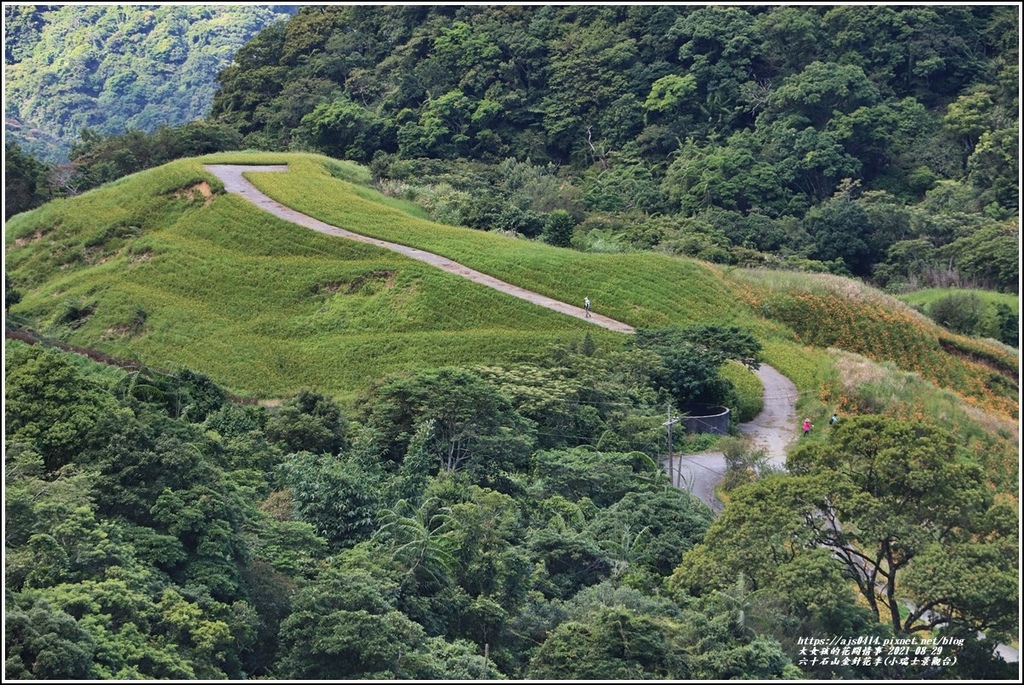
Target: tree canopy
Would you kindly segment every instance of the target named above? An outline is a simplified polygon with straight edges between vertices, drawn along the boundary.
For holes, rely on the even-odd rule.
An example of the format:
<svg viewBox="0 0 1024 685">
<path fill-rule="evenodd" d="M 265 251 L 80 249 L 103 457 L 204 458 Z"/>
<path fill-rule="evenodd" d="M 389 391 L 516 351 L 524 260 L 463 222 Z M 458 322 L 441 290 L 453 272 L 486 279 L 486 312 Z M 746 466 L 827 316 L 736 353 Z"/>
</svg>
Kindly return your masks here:
<svg viewBox="0 0 1024 685">
<path fill-rule="evenodd" d="M 86 129 L 105 136 L 133 130 L 151 132 L 162 126 L 178 126 L 207 116 L 216 88 L 216 74 L 230 64 L 235 51 L 269 25 L 285 18 L 295 10 L 284 6 L 131 6 L 13 5 L 4 7 L 6 124 L 7 140 L 13 140 L 35 156 L 49 163 L 66 163 L 73 141 Z"/>
<path fill-rule="evenodd" d="M 767 615 L 787 615 L 787 620 L 774 619 L 783 632 L 775 634 L 785 643 L 799 635 L 787 631 L 812 625 L 835 634 L 917 636 L 933 630 L 950 636 L 977 629 L 995 636 L 1017 621 L 1015 606 L 1020 588 L 1012 560 L 1018 551 L 1017 515 L 989 490 L 980 468 L 949 432 L 937 426 L 872 415 L 847 418 L 831 431 L 826 441 L 801 444 L 786 462 L 792 475 L 775 475 L 731 491 L 729 506 L 709 529 L 704 541 L 686 554 L 674 573 L 669 586 L 685 594 L 702 595 L 712 588 L 726 589 L 741 575 Z M 849 590 L 851 582 L 870 612 L 869 621 Z M 811 593 L 800 599 L 798 586 Z"/>
<path fill-rule="evenodd" d="M 13 154 L 6 179 L 13 212 L 182 156 L 227 149 L 310 150 L 369 164 L 380 190 L 420 201 L 437 221 L 543 239 L 554 245 L 597 251 L 655 249 L 726 264 L 812 270 L 858 276 L 889 289 L 956 283 L 1015 292 L 1019 273 L 1016 261 L 982 264 L 972 247 L 1002 255 L 1002 243 L 988 238 L 992 231 L 1015 233 L 1018 198 L 1018 17 L 1010 7 L 654 7 L 302 7 L 296 11 L 274 8 L 164 8 L 155 10 L 64 7 L 58 10 L 7 7 L 9 83 L 9 122 L 29 118 L 61 126 L 71 165 L 44 170 Z M 20 133 L 12 138 L 28 156 L 39 157 L 40 143 Z M 904 260 L 907 241 L 919 246 L 912 261 Z M 947 247 L 962 239 L 967 250 Z"/>
<path fill-rule="evenodd" d="M 788 475 L 772 475 L 734 489 L 721 516 L 670 484 L 656 461 L 664 446 L 639 439 L 649 417 L 660 430 L 659 366 L 649 350 L 602 351 L 583 338 L 505 370 L 445 368 L 380 379 L 351 410 L 310 389 L 275 407 L 234 404 L 212 380 L 192 372 L 112 371 L 70 353 L 12 342 L 7 349 L 5 483 L 6 676 L 10 679 L 49 678 L 243 679 L 248 677 L 337 679 L 628 678 L 704 679 L 861 676 L 852 666 L 798 663 L 801 636 L 832 634 L 868 638 L 918 634 L 971 635 L 965 677 L 1005 671 L 988 650 L 1016 626 L 1017 515 L 1011 502 L 990 492 L 982 471 L 953 435 L 933 425 L 877 416 L 852 417 L 792 453 Z M 540 436 L 528 414 L 553 400 L 535 392 L 527 371 L 554 382 L 563 400 L 590 388 L 595 403 L 629 378 L 640 386 L 592 414 L 601 430 L 558 437 L 571 407 Z M 757 357 L 756 339 L 715 327 L 648 333 L 646 345 L 689 337 L 734 355 Z M 923 670 L 898 665 L 877 672 L 891 678 L 917 677 Z M 619 452 L 597 444 L 643 447 Z"/>
</svg>

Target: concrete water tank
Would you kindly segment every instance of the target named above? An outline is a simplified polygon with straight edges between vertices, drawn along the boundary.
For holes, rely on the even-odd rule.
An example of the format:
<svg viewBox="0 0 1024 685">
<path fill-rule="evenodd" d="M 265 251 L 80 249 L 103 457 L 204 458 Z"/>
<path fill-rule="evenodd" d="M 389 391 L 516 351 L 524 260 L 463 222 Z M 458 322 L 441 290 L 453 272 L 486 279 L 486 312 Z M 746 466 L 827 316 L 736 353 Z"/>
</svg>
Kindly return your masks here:
<svg viewBox="0 0 1024 685">
<path fill-rule="evenodd" d="M 687 431 L 694 433 L 711 433 L 723 435 L 727 435 L 730 421 L 730 409 L 722 406 L 692 405 L 686 408 L 687 415 L 682 418 Z"/>
</svg>

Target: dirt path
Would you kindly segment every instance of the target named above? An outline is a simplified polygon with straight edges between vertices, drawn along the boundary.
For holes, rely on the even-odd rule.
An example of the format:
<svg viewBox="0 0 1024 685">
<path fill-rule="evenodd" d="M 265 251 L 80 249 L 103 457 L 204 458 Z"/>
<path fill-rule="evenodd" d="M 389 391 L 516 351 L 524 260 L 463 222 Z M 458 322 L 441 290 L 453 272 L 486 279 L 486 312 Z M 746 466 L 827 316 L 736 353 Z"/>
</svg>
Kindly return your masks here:
<svg viewBox="0 0 1024 685">
<path fill-rule="evenodd" d="M 432 265 L 440 269 L 549 309 L 584 320 L 613 331 L 633 334 L 635 328 L 596 313 L 587 318 L 585 309 L 535 293 L 469 268 L 442 256 L 414 248 L 361 235 L 341 228 L 335 227 L 282 205 L 264 194 L 243 177 L 243 172 L 287 171 L 288 167 L 283 165 L 261 166 L 221 165 L 205 165 L 205 169 L 218 177 L 223 183 L 227 192 L 237 194 L 264 210 L 285 220 L 320 232 L 374 245 Z"/>
<path fill-rule="evenodd" d="M 324 233 L 378 246 L 401 254 L 546 308 L 579 318 L 614 331 L 629 333 L 636 332 L 633 327 L 595 313 L 588 318 L 584 309 L 529 291 L 474 270 L 441 256 L 421 250 L 365 236 L 330 225 L 287 207 L 265 195 L 242 176 L 245 171 L 261 172 L 288 171 L 285 165 L 252 166 L 248 165 L 206 165 L 205 169 L 218 177 L 223 183 L 227 192 L 237 194 L 266 211 L 287 221 Z M 762 364 L 758 372 L 763 385 L 764 409 L 754 420 L 739 426 L 740 433 L 748 439 L 753 449 L 763 449 L 773 466 L 784 467 L 787 446 L 797 435 L 798 427 L 795 408 L 797 390 L 793 383 L 769 366 Z M 678 474 L 671 474 L 676 485 L 694 494 L 717 512 L 723 507 L 714 494 L 714 489 L 725 473 L 724 455 L 718 451 L 677 457 Z"/>
</svg>

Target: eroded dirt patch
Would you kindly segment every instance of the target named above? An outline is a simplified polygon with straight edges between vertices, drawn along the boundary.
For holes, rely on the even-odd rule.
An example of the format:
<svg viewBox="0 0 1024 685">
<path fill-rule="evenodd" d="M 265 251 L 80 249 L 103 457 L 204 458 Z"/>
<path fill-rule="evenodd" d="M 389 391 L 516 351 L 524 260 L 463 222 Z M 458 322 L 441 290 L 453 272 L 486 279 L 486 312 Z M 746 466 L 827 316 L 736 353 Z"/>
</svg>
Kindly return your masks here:
<svg viewBox="0 0 1024 685">
<path fill-rule="evenodd" d="M 129 254 L 128 260 L 130 263 L 147 262 L 151 261 L 154 255 L 153 251 L 149 250 L 144 250 L 140 252 Z"/>
<path fill-rule="evenodd" d="M 173 196 L 178 199 L 186 199 L 191 202 L 201 199 L 204 206 L 208 205 L 212 202 L 214 194 L 208 182 L 204 180 L 182 189 L 175 192 Z"/>
<path fill-rule="evenodd" d="M 133 333 L 133 328 L 127 324 L 121 324 L 105 329 L 101 338 L 105 340 L 119 339 L 131 336 Z"/>
<path fill-rule="evenodd" d="M 20 247 L 40 241 L 48 235 L 53 232 L 55 227 L 46 230 L 38 229 L 30 235 L 16 239 L 12 244 L 16 247 Z"/>
<path fill-rule="evenodd" d="M 392 270 L 381 270 L 365 274 L 353 280 L 349 285 L 346 294 L 356 294 L 360 292 L 368 285 L 379 285 L 386 289 L 391 289 L 394 285 L 396 272 Z"/>
</svg>

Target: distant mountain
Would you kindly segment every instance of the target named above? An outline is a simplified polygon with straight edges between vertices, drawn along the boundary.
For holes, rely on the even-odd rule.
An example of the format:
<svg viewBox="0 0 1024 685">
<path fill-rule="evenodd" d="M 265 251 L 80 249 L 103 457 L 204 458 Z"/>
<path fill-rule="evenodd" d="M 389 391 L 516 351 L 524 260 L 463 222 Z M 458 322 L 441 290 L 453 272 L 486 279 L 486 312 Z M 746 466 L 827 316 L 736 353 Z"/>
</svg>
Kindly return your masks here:
<svg viewBox="0 0 1024 685">
<path fill-rule="evenodd" d="M 230 64 L 238 48 L 266 27 L 294 13 L 297 7 L 280 5 L 123 5 L 101 6 L 65 5 L 4 6 L 5 66 L 5 137 L 44 161 L 66 162 L 72 143 L 84 127 L 106 136 L 134 128 L 149 132 L 163 124 L 175 126 L 207 115 L 221 70 Z"/>
</svg>

